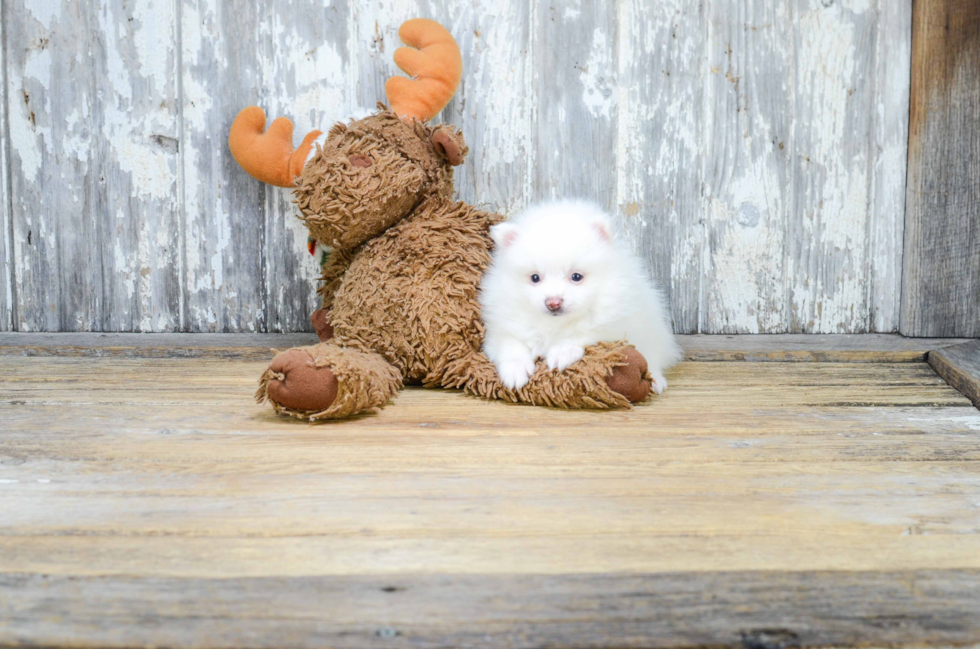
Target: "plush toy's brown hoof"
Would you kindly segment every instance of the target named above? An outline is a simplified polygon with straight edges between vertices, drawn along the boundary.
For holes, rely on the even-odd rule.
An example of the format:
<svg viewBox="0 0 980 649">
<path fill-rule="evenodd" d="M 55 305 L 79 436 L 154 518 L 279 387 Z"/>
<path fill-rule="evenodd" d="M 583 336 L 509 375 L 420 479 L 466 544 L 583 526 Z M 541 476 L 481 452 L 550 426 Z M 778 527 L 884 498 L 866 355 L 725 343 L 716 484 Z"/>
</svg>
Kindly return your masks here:
<svg viewBox="0 0 980 649">
<path fill-rule="evenodd" d="M 630 402 L 635 403 L 642 401 L 648 396 L 652 388 L 650 380 L 645 379 L 648 367 L 646 359 L 636 349 L 629 347 L 624 350 L 626 364 L 614 368 L 613 375 L 607 378 L 607 383 L 612 390 L 626 397 Z"/>
<path fill-rule="evenodd" d="M 267 397 L 276 403 L 289 409 L 301 411 L 323 411 L 330 407 L 336 398 L 338 390 L 338 382 L 333 372 L 327 367 L 316 368 L 310 354 L 301 349 L 293 349 L 277 354 L 268 368 L 273 374 L 267 385 Z"/>
<path fill-rule="evenodd" d="M 334 331 L 332 325 L 328 321 L 327 317 L 328 313 L 328 309 L 317 309 L 312 314 L 310 320 L 321 342 L 325 342 L 331 339 L 334 335 Z"/>
</svg>

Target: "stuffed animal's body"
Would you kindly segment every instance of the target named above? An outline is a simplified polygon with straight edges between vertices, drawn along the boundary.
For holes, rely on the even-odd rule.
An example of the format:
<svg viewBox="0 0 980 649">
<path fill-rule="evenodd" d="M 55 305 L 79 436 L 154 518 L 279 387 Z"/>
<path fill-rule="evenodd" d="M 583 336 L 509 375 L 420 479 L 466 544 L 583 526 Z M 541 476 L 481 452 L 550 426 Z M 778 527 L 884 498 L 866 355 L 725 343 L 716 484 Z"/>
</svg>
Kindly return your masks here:
<svg viewBox="0 0 980 649">
<path fill-rule="evenodd" d="M 276 411 L 311 420 L 346 417 L 383 406 L 404 383 L 454 388 L 485 397 L 562 407 L 591 408 L 624 407 L 647 396 L 651 384 L 642 355 L 622 343 L 601 343 L 588 348 L 583 358 L 562 372 L 553 372 L 542 361 L 525 387 L 515 391 L 503 388 L 491 363 L 480 350 L 484 338 L 477 291 L 493 245 L 488 229 L 503 218 L 452 199 L 452 166 L 460 164 L 467 151 L 461 135 L 450 127 L 425 124 L 452 96 L 459 78 L 459 54 L 449 33 L 433 21 L 413 20 L 401 26 L 402 39 L 420 50 L 398 49 L 394 59 L 416 79 L 391 78 L 387 88 L 393 111 L 380 107 L 377 113 L 347 125 L 337 124 L 326 135 L 314 130 L 297 150 L 292 148 L 292 123 L 280 117 L 265 131 L 265 114 L 256 107 L 243 110 L 234 123 L 229 140 L 235 158 L 250 174 L 268 183 L 293 187 L 301 216 L 312 237 L 333 250 L 323 270 L 322 308 L 311 317 L 322 343 L 279 353 L 262 376 L 257 399 L 270 401 Z"/>
</svg>

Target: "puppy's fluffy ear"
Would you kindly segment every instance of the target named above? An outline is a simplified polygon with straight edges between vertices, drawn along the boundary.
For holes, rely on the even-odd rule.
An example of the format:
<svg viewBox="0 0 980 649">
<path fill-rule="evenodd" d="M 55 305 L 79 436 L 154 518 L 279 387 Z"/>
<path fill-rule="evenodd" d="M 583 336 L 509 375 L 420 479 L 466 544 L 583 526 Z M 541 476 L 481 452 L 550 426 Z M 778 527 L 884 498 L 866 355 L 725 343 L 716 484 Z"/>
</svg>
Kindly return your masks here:
<svg viewBox="0 0 980 649">
<path fill-rule="evenodd" d="M 505 222 L 495 225 L 490 228 L 490 234 L 496 246 L 501 249 L 506 248 L 513 244 L 518 235 L 518 228 L 513 224 L 508 222 Z"/>
<path fill-rule="evenodd" d="M 592 222 L 592 228 L 601 241 L 608 243 L 612 240 L 612 231 L 611 224 L 605 216 L 599 216 Z"/>
</svg>

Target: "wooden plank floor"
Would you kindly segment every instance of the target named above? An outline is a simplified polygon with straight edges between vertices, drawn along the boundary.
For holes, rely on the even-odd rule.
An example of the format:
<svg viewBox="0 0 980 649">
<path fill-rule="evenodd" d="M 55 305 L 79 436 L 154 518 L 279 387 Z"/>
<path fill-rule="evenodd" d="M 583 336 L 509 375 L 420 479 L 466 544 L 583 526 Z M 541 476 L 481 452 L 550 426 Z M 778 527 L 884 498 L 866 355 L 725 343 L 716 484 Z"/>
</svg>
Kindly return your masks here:
<svg viewBox="0 0 980 649">
<path fill-rule="evenodd" d="M 0 646 L 312 647 L 317 646 L 712 646 L 779 647 L 819 644 L 978 644 L 980 634 L 980 412 L 923 362 L 798 363 L 685 362 L 669 373 L 669 392 L 630 412 L 569 412 L 485 402 L 456 393 L 408 389 L 379 414 L 350 421 L 312 425 L 278 417 L 250 400 L 263 363 L 251 359 L 199 358 L 4 357 L 0 366 Z"/>
</svg>

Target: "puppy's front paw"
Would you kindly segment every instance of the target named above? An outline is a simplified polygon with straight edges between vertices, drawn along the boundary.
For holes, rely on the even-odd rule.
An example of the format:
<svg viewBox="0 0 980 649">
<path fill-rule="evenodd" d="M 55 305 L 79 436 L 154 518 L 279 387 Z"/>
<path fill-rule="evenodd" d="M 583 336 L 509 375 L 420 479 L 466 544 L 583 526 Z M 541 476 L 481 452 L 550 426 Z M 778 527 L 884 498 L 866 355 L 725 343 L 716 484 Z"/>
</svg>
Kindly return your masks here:
<svg viewBox="0 0 980 649">
<path fill-rule="evenodd" d="M 535 371 L 535 365 L 533 361 L 529 360 L 507 360 L 500 363 L 497 368 L 501 381 L 506 388 L 513 390 L 519 389 L 527 384 L 530 376 Z"/>
<path fill-rule="evenodd" d="M 652 380 L 652 389 L 655 393 L 659 395 L 666 391 L 667 387 L 667 382 L 665 378 L 662 374 L 654 374 Z"/>
<path fill-rule="evenodd" d="M 553 370 L 563 371 L 572 364 L 582 358 L 584 354 L 584 347 L 570 344 L 560 344 L 554 346 L 549 349 L 546 355 L 546 361 L 549 368 Z"/>
</svg>

